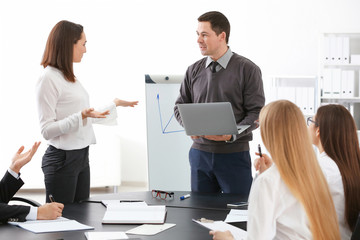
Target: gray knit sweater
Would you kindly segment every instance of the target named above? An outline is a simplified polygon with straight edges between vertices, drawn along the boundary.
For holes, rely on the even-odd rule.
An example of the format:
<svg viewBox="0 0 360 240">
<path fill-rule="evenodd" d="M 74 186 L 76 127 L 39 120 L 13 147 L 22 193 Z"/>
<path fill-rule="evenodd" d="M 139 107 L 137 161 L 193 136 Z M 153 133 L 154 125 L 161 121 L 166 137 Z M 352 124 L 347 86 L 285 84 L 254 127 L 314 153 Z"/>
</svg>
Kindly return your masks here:
<svg viewBox="0 0 360 240">
<path fill-rule="evenodd" d="M 246 131 L 240 135 L 236 135 L 236 141 L 229 143 L 222 141 L 220 142 L 208 140 L 203 138 L 195 139 L 192 147 L 204 151 L 218 153 L 227 153 L 249 151 L 249 141 L 252 140 L 252 131 L 255 127 L 254 121 L 258 119 L 259 113 L 265 102 L 261 72 L 260 68 L 248 59 L 239 55 L 234 53 L 230 59 L 226 69 L 222 69 L 215 73 L 211 72 L 210 67 L 205 69 L 206 57 L 196 62 L 188 68 L 184 80 L 181 85 L 179 96 L 175 104 L 184 103 L 224 102 L 231 102 L 237 124 L 240 125 L 252 125 L 251 129 Z M 177 106 L 174 109 L 175 116 L 179 123 L 183 125 Z"/>
</svg>

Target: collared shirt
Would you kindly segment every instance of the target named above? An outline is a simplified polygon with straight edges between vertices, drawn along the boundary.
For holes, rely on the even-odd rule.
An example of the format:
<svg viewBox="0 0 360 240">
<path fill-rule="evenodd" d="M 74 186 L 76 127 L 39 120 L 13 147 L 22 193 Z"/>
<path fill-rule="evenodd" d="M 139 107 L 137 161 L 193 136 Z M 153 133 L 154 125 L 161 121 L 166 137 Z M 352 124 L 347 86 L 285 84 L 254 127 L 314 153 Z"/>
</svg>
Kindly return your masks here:
<svg viewBox="0 0 360 240">
<path fill-rule="evenodd" d="M 313 239 L 307 215 L 303 206 L 297 198 L 292 194 L 290 190 L 281 178 L 280 174 L 275 164 L 274 163 L 271 167 L 257 177 L 256 181 L 253 182 L 249 198 L 247 230 L 248 235 L 247 240 L 287 239 Z"/>
<path fill-rule="evenodd" d="M 36 220 L 37 218 L 37 212 L 38 208 L 33 206 L 30 206 L 30 210 L 27 216 L 26 215 L 26 220 Z M 8 171 L 15 179 L 19 180 L 20 176 L 21 175 L 15 172 L 11 169 L 9 167 Z"/>
<path fill-rule="evenodd" d="M 227 66 L 229 62 L 231 57 L 232 57 L 233 53 L 230 48 L 229 46 L 228 49 L 226 53 L 220 58 L 216 61 L 220 64 L 216 66 L 216 72 L 220 70 L 222 68 L 226 69 Z M 206 61 L 205 68 L 209 67 L 209 65 L 214 61 L 211 59 L 212 58 L 208 56 Z"/>
</svg>

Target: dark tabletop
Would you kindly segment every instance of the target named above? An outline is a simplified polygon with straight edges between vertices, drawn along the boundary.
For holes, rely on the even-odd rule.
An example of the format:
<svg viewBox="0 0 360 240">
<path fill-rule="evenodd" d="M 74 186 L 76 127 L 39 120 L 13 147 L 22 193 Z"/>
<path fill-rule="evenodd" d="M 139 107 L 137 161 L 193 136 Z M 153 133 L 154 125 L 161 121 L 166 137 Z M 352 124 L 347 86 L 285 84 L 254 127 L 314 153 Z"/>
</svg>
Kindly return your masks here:
<svg viewBox="0 0 360 240">
<path fill-rule="evenodd" d="M 180 200 L 180 196 L 187 194 L 189 192 L 175 192 L 175 197 L 171 200 L 163 200 L 152 197 L 151 192 L 134 192 L 130 193 L 124 193 L 100 195 L 89 199 L 90 202 L 75 203 L 65 205 L 63 216 L 69 219 L 74 219 L 81 223 L 94 227 L 96 229 L 87 231 L 126 231 L 140 225 L 105 225 L 101 223 L 103 217 L 106 210 L 105 206 L 98 202 L 101 200 L 121 199 L 144 200 L 150 205 L 167 205 L 166 223 L 175 223 L 176 226 L 162 232 L 153 236 L 127 235 L 131 238 L 146 239 L 167 239 L 171 240 L 184 239 L 192 240 L 193 239 L 212 239 L 208 234 L 209 230 L 192 221 L 192 219 L 198 219 L 203 217 L 214 220 L 224 220 L 230 209 L 226 207 L 227 203 L 242 201 L 247 200 L 239 196 L 228 194 L 208 194 L 190 193 L 191 197 L 184 200 Z M 6 224 L 0 226 L 0 239 L 30 239 L 86 239 L 83 231 L 60 232 L 52 233 L 35 234 L 26 230 Z M 232 224 L 246 230 L 246 222 Z"/>
</svg>

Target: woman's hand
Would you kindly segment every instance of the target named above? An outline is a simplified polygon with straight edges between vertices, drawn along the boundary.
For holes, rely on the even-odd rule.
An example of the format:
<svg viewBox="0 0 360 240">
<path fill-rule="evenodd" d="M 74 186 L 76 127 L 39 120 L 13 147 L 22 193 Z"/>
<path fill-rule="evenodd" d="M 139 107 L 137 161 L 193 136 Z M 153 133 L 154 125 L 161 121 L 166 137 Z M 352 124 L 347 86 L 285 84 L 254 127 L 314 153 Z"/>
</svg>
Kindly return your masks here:
<svg viewBox="0 0 360 240">
<path fill-rule="evenodd" d="M 273 162 L 271 158 L 266 154 L 262 154 L 262 157 L 255 159 L 254 164 L 255 169 L 261 173 L 268 169 L 268 168 L 272 166 Z M 260 154 L 258 153 L 254 153 L 259 156 Z"/>
<path fill-rule="evenodd" d="M 224 231 L 226 232 L 218 231 L 210 231 L 209 234 L 213 236 L 213 240 L 234 240 L 234 238 L 230 231 Z"/>
<path fill-rule="evenodd" d="M 138 101 L 127 101 L 116 98 L 115 98 L 113 102 L 115 103 L 116 107 L 120 106 L 125 107 L 133 107 L 138 104 Z"/>
<path fill-rule="evenodd" d="M 94 110 L 94 108 L 90 108 L 82 110 L 81 115 L 82 113 L 82 119 L 89 118 L 87 117 L 94 118 L 106 118 L 106 115 L 109 115 L 110 111 L 100 112 Z"/>
</svg>

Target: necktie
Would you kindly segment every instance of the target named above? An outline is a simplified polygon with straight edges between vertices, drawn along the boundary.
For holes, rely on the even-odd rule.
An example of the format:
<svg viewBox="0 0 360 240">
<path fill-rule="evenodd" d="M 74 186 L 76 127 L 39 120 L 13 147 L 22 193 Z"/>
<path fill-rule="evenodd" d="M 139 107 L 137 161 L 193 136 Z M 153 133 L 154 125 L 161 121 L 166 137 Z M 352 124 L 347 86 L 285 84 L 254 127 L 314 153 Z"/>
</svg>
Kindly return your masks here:
<svg viewBox="0 0 360 240">
<path fill-rule="evenodd" d="M 212 73 L 216 73 L 216 67 L 219 63 L 215 61 L 213 61 L 212 64 L 211 69 Z"/>
</svg>

